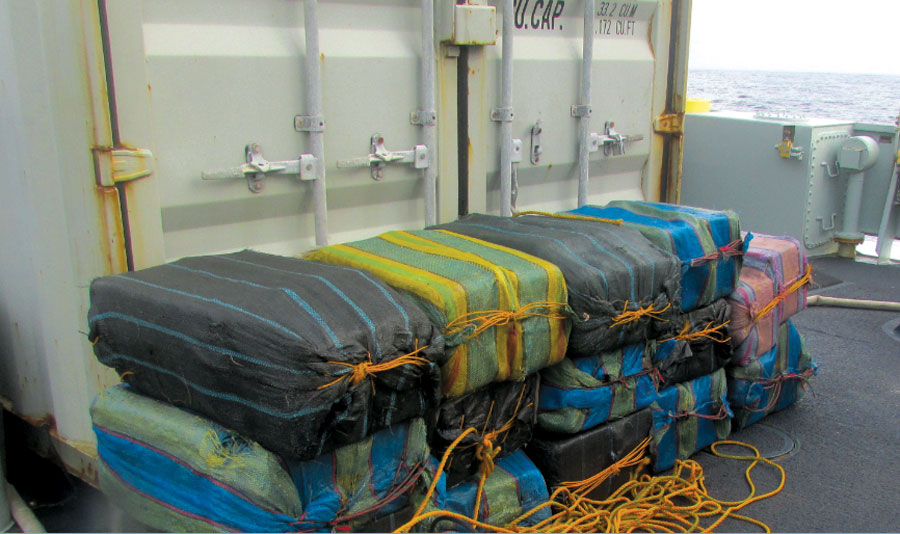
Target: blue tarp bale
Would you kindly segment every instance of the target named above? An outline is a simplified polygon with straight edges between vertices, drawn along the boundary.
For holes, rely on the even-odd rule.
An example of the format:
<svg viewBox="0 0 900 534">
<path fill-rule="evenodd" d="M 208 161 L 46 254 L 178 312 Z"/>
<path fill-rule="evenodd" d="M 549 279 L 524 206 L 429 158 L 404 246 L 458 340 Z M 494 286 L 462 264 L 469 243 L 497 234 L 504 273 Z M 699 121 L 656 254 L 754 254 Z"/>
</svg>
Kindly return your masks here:
<svg viewBox="0 0 900 534">
<path fill-rule="evenodd" d="M 605 351 L 591 357 L 581 358 L 566 358 L 561 363 L 542 371 L 538 402 L 538 426 L 545 431 L 572 434 L 587 430 L 607 421 L 620 418 L 646 407 L 656 400 L 659 372 L 651 365 L 652 357 L 651 350 L 656 350 L 656 344 L 637 344 L 610 351 Z"/>
<path fill-rule="evenodd" d="M 658 399 L 652 407 L 654 414 L 654 423 L 650 452 L 654 459 L 653 468 L 656 473 L 673 467 L 676 459 L 686 459 L 716 441 L 725 438 L 730 434 L 732 413 L 726 395 L 727 380 L 724 368 L 712 374 L 660 390 Z"/>
<path fill-rule="evenodd" d="M 716 299 L 728 296 L 734 289 L 740 274 L 744 244 L 741 238 L 739 219 L 734 212 L 709 210 L 660 203 L 631 201 L 614 201 L 604 206 L 586 206 L 567 212 L 571 214 L 610 219 L 621 219 L 628 226 L 639 230 L 643 235 L 657 246 L 677 256 L 682 262 L 682 277 L 681 310 L 686 311 L 710 304 Z"/>
<path fill-rule="evenodd" d="M 801 399 L 805 392 L 807 382 L 810 377 L 816 374 L 818 367 L 806 350 L 803 338 L 789 319 L 779 329 L 775 347 L 745 367 L 734 366 L 727 368 L 728 379 L 728 399 L 734 411 L 734 424 L 737 429 L 751 425 L 769 414 L 783 409 Z"/>
<path fill-rule="evenodd" d="M 331 531 L 336 528 L 352 528 L 410 505 L 419 505 L 436 466 L 430 463 L 424 421 L 418 417 L 382 430 L 360 442 L 348 445 L 310 461 L 285 461 L 256 443 L 197 415 L 135 393 L 124 385 L 108 389 L 93 402 L 91 414 L 98 443 L 100 487 L 114 503 L 148 526 L 167 531 L 237 531 L 266 532 Z"/>
</svg>

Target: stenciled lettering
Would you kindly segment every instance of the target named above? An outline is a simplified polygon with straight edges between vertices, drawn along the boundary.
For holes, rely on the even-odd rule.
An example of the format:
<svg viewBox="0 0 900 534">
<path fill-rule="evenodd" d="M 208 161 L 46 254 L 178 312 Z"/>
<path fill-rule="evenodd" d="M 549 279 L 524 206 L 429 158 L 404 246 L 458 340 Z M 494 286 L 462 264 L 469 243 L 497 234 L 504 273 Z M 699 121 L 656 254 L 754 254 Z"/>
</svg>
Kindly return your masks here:
<svg viewBox="0 0 900 534">
<path fill-rule="evenodd" d="M 563 25 L 557 21 L 563 14 L 565 4 L 565 0 L 514 0 L 513 4 L 514 8 L 514 24 L 517 29 L 544 30 L 563 30 Z"/>
</svg>

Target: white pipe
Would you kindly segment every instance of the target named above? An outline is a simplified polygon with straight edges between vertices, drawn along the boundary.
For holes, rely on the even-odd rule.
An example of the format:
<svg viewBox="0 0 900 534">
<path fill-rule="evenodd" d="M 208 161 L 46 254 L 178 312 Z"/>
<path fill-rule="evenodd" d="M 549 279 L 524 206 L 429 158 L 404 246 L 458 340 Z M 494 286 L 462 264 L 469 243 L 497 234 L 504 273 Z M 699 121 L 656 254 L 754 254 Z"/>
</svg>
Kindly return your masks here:
<svg viewBox="0 0 900 534">
<path fill-rule="evenodd" d="M 420 99 L 423 116 L 423 144 L 428 148 L 428 165 L 424 170 L 424 182 L 425 220 L 426 226 L 437 224 L 436 205 L 436 160 L 435 156 L 436 146 L 436 125 L 429 118 L 435 115 L 435 64 L 434 41 L 434 0 L 422 0 L 422 32 L 423 50 L 421 62 L 422 79 L 420 89 Z"/>
<path fill-rule="evenodd" d="M 513 0 L 504 0 L 503 7 L 502 32 L 501 99 L 501 108 L 508 110 L 512 109 L 513 103 L 513 91 L 512 87 L 513 75 L 513 38 L 514 16 Z M 512 141 L 512 126 L 511 117 L 503 117 L 501 124 L 500 184 L 500 206 L 501 216 L 508 217 L 512 216 L 512 154 L 513 150 Z"/>
<path fill-rule="evenodd" d="M 594 0 L 585 0 L 584 9 L 582 78 L 581 82 L 580 105 L 585 106 L 591 106 L 591 85 L 593 54 L 593 21 L 595 6 Z M 578 192 L 578 207 L 585 206 L 588 202 L 588 198 L 590 131 L 590 114 L 585 114 L 580 117 L 579 171 Z"/>
<path fill-rule="evenodd" d="M 305 66 L 306 101 L 307 112 L 310 116 L 317 117 L 322 115 L 321 63 L 319 45 L 319 27 L 317 13 L 317 6 L 318 0 L 304 0 L 304 18 L 306 53 Z M 322 246 L 327 245 L 327 212 L 324 143 L 324 131 L 310 131 L 309 136 L 309 148 L 312 155 L 316 157 L 316 178 L 312 183 L 314 211 L 316 246 Z"/>
<path fill-rule="evenodd" d="M 807 297 L 807 306 L 830 306 L 850 308 L 890 311 L 900 311 L 900 302 L 855 299 L 831 297 L 816 295 Z"/>
<path fill-rule="evenodd" d="M 10 509 L 13 517 L 22 532 L 29 533 L 45 533 L 46 531 L 44 527 L 13 486 L 6 482 L 6 494 L 9 501 Z"/>
</svg>

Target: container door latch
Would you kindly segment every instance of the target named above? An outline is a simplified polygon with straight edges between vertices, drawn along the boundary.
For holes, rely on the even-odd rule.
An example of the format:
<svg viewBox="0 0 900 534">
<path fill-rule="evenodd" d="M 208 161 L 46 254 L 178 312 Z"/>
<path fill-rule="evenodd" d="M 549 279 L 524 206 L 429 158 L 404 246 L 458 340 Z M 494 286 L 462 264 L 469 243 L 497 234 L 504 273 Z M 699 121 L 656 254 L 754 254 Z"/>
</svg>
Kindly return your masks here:
<svg viewBox="0 0 900 534">
<path fill-rule="evenodd" d="M 95 162 L 97 184 L 101 187 L 113 187 L 117 184 L 137 180 L 153 174 L 153 155 L 151 151 L 146 149 L 126 147 L 95 147 L 93 150 Z"/>
<path fill-rule="evenodd" d="M 317 179 L 316 167 L 318 158 L 310 154 L 302 154 L 298 159 L 283 161 L 268 161 L 263 157 L 260 144 L 250 143 L 245 146 L 245 159 L 246 163 L 240 166 L 226 169 L 205 171 L 201 173 L 201 179 L 210 180 L 246 179 L 249 190 L 253 193 L 260 193 L 264 188 L 264 178 L 269 175 L 298 175 L 301 181 L 309 181 Z"/>
<path fill-rule="evenodd" d="M 386 148 L 384 137 L 380 134 L 373 134 L 370 139 L 370 155 L 363 157 L 338 160 L 336 164 L 337 168 L 362 168 L 369 167 L 372 179 L 378 181 L 384 178 L 385 169 L 388 163 L 411 163 L 417 169 L 423 169 L 428 167 L 428 148 L 424 145 L 416 145 L 412 150 L 400 151 L 391 151 Z"/>
<path fill-rule="evenodd" d="M 633 142 L 643 140 L 643 135 L 625 135 L 618 133 L 615 129 L 615 123 L 610 121 L 605 123 L 605 134 L 600 134 L 592 132 L 590 136 L 590 143 L 589 152 L 597 152 L 602 146 L 604 156 L 616 156 L 625 154 L 626 142 Z"/>
</svg>

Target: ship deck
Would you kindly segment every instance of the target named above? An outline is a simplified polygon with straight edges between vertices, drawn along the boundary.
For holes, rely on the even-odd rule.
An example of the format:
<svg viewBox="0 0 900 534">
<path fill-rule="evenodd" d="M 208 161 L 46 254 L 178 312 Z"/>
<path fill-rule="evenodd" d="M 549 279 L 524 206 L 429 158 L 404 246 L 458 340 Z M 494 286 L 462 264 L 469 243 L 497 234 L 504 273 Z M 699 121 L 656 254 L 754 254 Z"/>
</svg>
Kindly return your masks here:
<svg viewBox="0 0 900 534">
<path fill-rule="evenodd" d="M 800 402 L 731 437 L 754 445 L 786 469 L 786 487 L 773 498 L 751 504 L 740 512 L 765 522 L 776 532 L 897 531 L 900 527 L 900 455 L 896 454 L 900 437 L 900 427 L 895 418 L 900 406 L 900 313 L 827 307 L 813 307 L 794 317 L 795 324 L 806 339 L 808 349 L 819 364 L 818 376 L 811 380 L 811 390 Z M 25 498 L 36 505 L 36 512 L 48 531 L 145 531 L 149 529 L 115 510 L 100 493 L 71 477 L 23 460 L 24 451 L 14 448 L 8 451 L 10 480 L 15 483 Z M 865 260 L 851 261 L 828 257 L 813 259 L 814 286 L 811 294 L 864 299 L 900 301 L 900 264 L 875 265 Z M 704 467 L 708 491 L 718 498 L 731 500 L 745 497 L 750 490 L 743 478 L 746 463 L 718 458 L 706 451 L 693 457 Z M 753 471 L 759 494 L 774 489 L 778 482 L 778 472 L 764 464 Z M 758 527 L 730 519 L 717 530 L 731 532 L 756 532 Z"/>
</svg>

